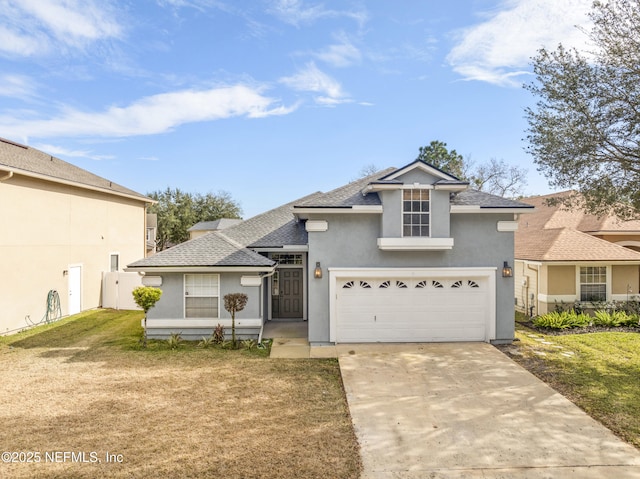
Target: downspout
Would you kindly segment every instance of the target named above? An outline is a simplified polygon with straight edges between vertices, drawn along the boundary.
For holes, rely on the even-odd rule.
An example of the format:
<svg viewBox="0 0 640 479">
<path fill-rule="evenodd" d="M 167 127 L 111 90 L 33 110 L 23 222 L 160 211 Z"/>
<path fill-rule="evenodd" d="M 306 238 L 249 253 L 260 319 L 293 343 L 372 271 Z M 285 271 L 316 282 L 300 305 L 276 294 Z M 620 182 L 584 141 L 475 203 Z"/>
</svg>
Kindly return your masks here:
<svg viewBox="0 0 640 479">
<path fill-rule="evenodd" d="M 259 297 L 261 298 L 259 305 L 259 312 L 262 316 L 263 305 L 263 301 L 264 299 L 262 295 L 263 287 L 263 282 L 261 282 L 260 289 Z M 259 344 L 262 342 L 262 338 L 264 327 L 264 319 L 263 317 L 263 322 L 261 325 L 257 343 Z M 263 279 L 270 277 L 274 275 L 276 271 L 277 263 L 276 265 L 271 272 L 261 276 L 262 280 Z"/>
<path fill-rule="evenodd" d="M 13 171 L 9 171 L 8 173 L 1 177 L 0 176 L 0 181 L 4 181 L 9 179 L 13 177 L 14 174 Z"/>
</svg>

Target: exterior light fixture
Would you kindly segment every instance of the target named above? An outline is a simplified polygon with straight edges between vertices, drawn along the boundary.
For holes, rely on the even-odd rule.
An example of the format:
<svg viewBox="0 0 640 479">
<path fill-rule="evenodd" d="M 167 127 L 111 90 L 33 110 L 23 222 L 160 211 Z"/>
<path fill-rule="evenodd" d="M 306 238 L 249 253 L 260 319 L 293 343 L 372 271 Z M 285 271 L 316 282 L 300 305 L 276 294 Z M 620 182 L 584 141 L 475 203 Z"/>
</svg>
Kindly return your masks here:
<svg viewBox="0 0 640 479">
<path fill-rule="evenodd" d="M 316 262 L 316 266 L 314 270 L 314 278 L 318 279 L 322 278 L 322 270 L 320 264 L 320 262 Z"/>
<path fill-rule="evenodd" d="M 504 261 L 502 271 L 502 276 L 506 278 L 509 278 L 513 276 L 513 270 L 511 266 L 509 266 L 507 261 Z"/>
</svg>

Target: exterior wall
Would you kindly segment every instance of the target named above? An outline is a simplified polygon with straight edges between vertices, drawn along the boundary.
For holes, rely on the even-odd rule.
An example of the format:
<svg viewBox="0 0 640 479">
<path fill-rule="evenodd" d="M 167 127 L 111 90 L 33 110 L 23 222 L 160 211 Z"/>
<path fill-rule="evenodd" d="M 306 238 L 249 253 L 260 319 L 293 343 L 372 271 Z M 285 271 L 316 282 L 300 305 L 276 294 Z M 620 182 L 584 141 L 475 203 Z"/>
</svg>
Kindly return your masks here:
<svg viewBox="0 0 640 479">
<path fill-rule="evenodd" d="M 635 295 L 639 294 L 640 267 L 637 265 L 612 265 L 612 295 L 621 295 L 625 300 L 627 295 Z M 612 299 L 622 299 L 618 296 Z"/>
<path fill-rule="evenodd" d="M 576 267 L 573 265 L 565 265 L 559 266 L 549 265 L 547 268 L 548 283 L 547 294 L 552 295 L 576 295 Z"/>
<path fill-rule="evenodd" d="M 110 270 L 110 254 L 118 252 L 120 272 L 127 264 L 145 256 L 146 247 L 145 232 L 145 203 L 138 201 L 16 175 L 12 178 L 0 183 L 0 215 L 2 222 L 0 233 L 0 256 L 3 260 L 0 281 L 0 334 L 17 331 L 40 321 L 45 316 L 47 295 L 50 290 L 56 290 L 60 297 L 62 316 L 69 313 L 69 267 L 75 265 L 81 265 L 81 310 L 99 307 L 101 300 L 102 273 Z"/>
<path fill-rule="evenodd" d="M 163 291 L 161 298 L 148 313 L 148 319 L 165 319 L 180 320 L 184 319 L 184 273 L 158 273 L 148 272 L 147 275 L 162 276 L 162 285 L 158 287 Z M 225 310 L 223 297 L 230 293 L 245 293 L 249 298 L 244 310 L 236 313 L 236 319 L 251 319 L 262 318 L 260 295 L 260 287 L 245 287 L 240 284 L 242 273 L 226 273 L 220 273 L 219 318 L 212 319 L 214 328 L 217 323 L 216 319 L 231 319 L 230 313 Z M 217 273 L 205 273 L 209 274 L 219 274 Z"/>
<path fill-rule="evenodd" d="M 189 239 L 194 239 L 198 237 L 202 236 L 210 232 L 209 230 L 196 230 L 194 231 L 190 231 L 189 234 Z"/>
<path fill-rule="evenodd" d="M 329 226 L 327 232 L 309 232 L 309 265 L 320 261 L 324 270 L 334 267 L 494 267 L 501 271 L 504 260 L 513 263 L 514 240 L 513 233 L 497 233 L 497 221 L 513 220 L 512 214 L 451 214 L 451 235 L 454 239 L 453 250 L 437 251 L 383 251 L 378 248 L 376 240 L 381 232 L 381 222 L 378 214 L 325 214 L 312 219 L 328 220 Z M 322 279 L 315 279 L 309 273 L 309 340 L 313 343 L 329 342 L 329 274 L 324 274 Z M 496 307 L 497 313 L 496 340 L 512 341 L 514 332 L 513 309 L 514 286 L 513 278 L 504 278 L 500 275 L 496 279 Z"/>
</svg>

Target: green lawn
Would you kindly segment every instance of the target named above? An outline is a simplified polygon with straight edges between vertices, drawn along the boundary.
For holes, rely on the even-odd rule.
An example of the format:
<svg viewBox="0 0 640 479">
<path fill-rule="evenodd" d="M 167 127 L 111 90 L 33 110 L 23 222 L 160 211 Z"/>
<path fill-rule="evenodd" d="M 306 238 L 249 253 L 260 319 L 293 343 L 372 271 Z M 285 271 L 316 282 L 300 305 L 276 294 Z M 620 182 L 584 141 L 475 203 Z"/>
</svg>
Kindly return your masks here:
<svg viewBox="0 0 640 479">
<path fill-rule="evenodd" d="M 640 334 L 621 332 L 603 332 L 580 334 L 554 335 L 545 335 L 516 323 L 516 337 L 519 341 L 510 346 L 501 348 L 515 360 L 567 397 L 592 416 L 628 442 L 640 448 Z"/>
<path fill-rule="evenodd" d="M 9 464 L 0 462 L 0 477 L 25 478 L 41 477 L 78 478 L 109 477 L 144 478 L 150 477 L 299 478 L 358 478 L 361 468 L 359 449 L 347 406 L 337 360 L 279 360 L 267 358 L 265 350 L 226 350 L 181 343 L 177 350 L 170 349 L 166 341 L 150 341 L 147 349 L 140 348 L 142 313 L 98 310 L 0 339 L 0 366 L 3 372 L 0 393 L 0 451 L 37 452 L 42 456 L 39 463 Z M 96 456 L 101 462 L 44 462 L 45 453 L 84 452 L 89 460 Z M 121 461 L 106 462 L 106 453 L 116 455 Z"/>
</svg>

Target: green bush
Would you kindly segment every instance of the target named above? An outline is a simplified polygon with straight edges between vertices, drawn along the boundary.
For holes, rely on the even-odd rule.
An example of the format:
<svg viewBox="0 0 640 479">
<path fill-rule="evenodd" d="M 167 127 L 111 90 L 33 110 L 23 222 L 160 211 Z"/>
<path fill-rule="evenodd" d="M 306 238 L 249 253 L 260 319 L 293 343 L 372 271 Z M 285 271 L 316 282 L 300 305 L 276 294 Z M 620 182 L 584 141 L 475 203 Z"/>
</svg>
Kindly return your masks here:
<svg viewBox="0 0 640 479">
<path fill-rule="evenodd" d="M 567 329 L 581 327 L 585 327 L 589 325 L 592 319 L 587 314 L 581 313 L 579 314 L 574 311 L 555 311 L 538 317 L 533 320 L 533 324 L 537 327 L 553 329 Z"/>
<path fill-rule="evenodd" d="M 609 312 L 604 310 L 599 310 L 594 313 L 593 324 L 597 326 L 609 327 L 632 326 L 638 326 L 638 316 L 634 314 L 630 314 L 623 310 L 618 310 Z"/>
</svg>

